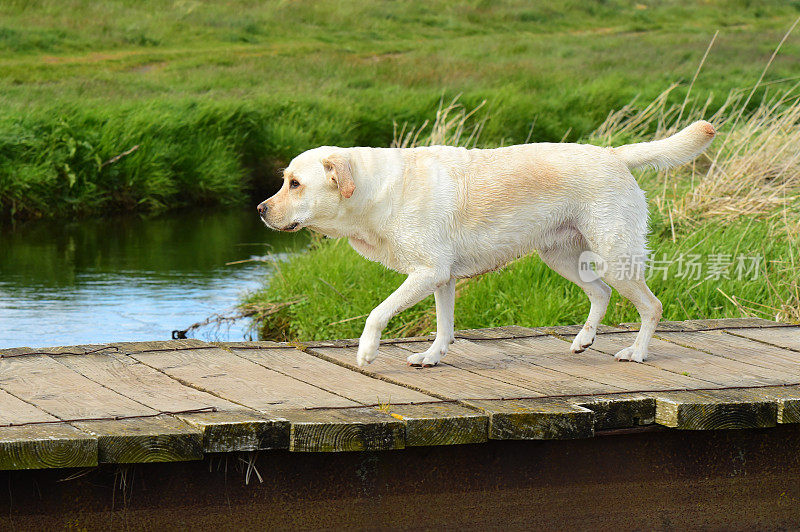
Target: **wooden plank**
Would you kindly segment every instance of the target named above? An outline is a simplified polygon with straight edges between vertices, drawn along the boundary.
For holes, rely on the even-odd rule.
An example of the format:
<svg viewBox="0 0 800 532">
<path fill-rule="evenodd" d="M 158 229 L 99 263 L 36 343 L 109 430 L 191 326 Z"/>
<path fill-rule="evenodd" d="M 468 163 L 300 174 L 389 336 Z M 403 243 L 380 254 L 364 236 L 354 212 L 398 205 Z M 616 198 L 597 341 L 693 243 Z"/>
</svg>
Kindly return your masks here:
<svg viewBox="0 0 800 532">
<path fill-rule="evenodd" d="M 322 406 L 356 406 L 358 403 L 264 367 L 219 347 L 196 349 L 158 350 L 136 351 L 137 345 L 129 348 L 132 357 L 141 362 L 164 373 L 186 385 L 261 412 L 272 413 L 277 409 L 285 409 Z"/>
<path fill-rule="evenodd" d="M 43 424 L 6 427 L 0 427 L 0 470 L 37 469 L 50 468 L 89 467 L 98 465 L 98 439 L 67 424 L 59 423 L 57 424 Z"/>
<path fill-rule="evenodd" d="M 132 357 L 114 352 L 101 352 L 94 354 L 76 356 L 68 355 L 58 357 L 58 362 L 91 380 L 124 396 L 158 411 L 174 411 L 198 409 L 212 407 L 222 410 L 243 409 L 239 405 L 185 385 L 161 372 L 142 363 Z"/>
<path fill-rule="evenodd" d="M 784 327 L 789 324 L 758 318 L 749 317 L 747 318 L 733 318 L 689 320 L 682 322 L 687 328 L 700 331 L 706 331 L 714 329 L 723 329 L 736 327 L 745 328 L 771 328 Z"/>
<path fill-rule="evenodd" d="M 709 330 L 714 330 L 737 327 L 744 328 L 774 328 L 787 326 L 788 324 L 757 318 L 726 318 L 722 319 L 708 319 L 677 321 L 660 321 L 656 330 L 658 332 L 681 332 Z M 621 323 L 619 327 L 631 330 L 638 331 L 641 323 L 633 322 Z"/>
<path fill-rule="evenodd" d="M 498 342 L 497 347 L 516 359 L 522 359 L 532 364 L 571 375 L 575 380 L 572 386 L 556 393 L 587 394 L 626 391 L 705 387 L 709 383 L 692 377 L 672 373 L 655 367 L 633 363 L 618 362 L 612 357 L 590 348 L 578 354 L 572 354 L 569 350 L 571 340 L 553 337 L 528 338 L 527 339 L 507 340 Z"/>
<path fill-rule="evenodd" d="M 200 430 L 203 435 L 203 452 L 216 452 L 249 451 L 271 449 L 287 449 L 289 445 L 289 434 L 290 428 L 289 421 L 278 415 L 263 414 L 251 411 L 221 411 L 174 416 Z"/>
<path fill-rule="evenodd" d="M 367 366 L 360 368 L 355 364 L 357 348 L 353 347 L 345 348 L 337 348 L 323 347 L 310 349 L 309 352 L 340 364 L 350 369 L 396 384 L 411 388 L 432 396 L 444 399 L 489 398 L 517 397 L 533 395 L 540 395 L 531 390 L 459 368 L 444 362 L 433 368 L 415 368 L 407 365 L 406 358 L 410 352 L 396 345 L 380 345 L 378 358 Z"/>
<path fill-rule="evenodd" d="M 776 347 L 752 340 L 727 334 L 723 331 L 693 331 L 691 332 L 673 332 L 657 333 L 659 337 L 668 341 L 694 349 L 703 351 L 726 358 L 759 366 L 765 368 L 778 370 L 800 375 L 800 357 L 796 352 L 786 349 Z"/>
<path fill-rule="evenodd" d="M 289 450 L 295 452 L 331 452 L 354 451 L 374 451 L 400 449 L 405 447 L 405 424 L 400 420 L 370 407 L 359 408 L 299 410 L 283 411 L 279 413 L 291 422 Z"/>
<path fill-rule="evenodd" d="M 785 386 L 781 388 L 769 388 L 769 396 L 778 401 L 778 423 L 800 423 L 800 386 Z"/>
<path fill-rule="evenodd" d="M 643 364 L 649 366 L 653 366 L 672 373 L 689 376 L 706 382 L 709 384 L 693 387 L 730 386 L 753 386 L 797 382 L 798 378 L 794 373 L 754 365 L 714 355 L 653 337 L 649 346 L 649 357 Z M 611 355 L 632 344 L 637 333 L 633 332 L 607 334 L 597 338 L 592 349 Z"/>
<path fill-rule="evenodd" d="M 59 421 L 56 417 L 51 415 L 27 402 L 20 399 L 3 390 L 0 390 L 0 425 L 19 424 L 33 422 L 44 422 Z"/>
<path fill-rule="evenodd" d="M 471 329 L 455 331 L 455 337 L 463 339 L 472 340 L 503 339 L 536 336 L 543 336 L 548 334 L 544 328 L 531 328 L 515 326 L 506 326 L 502 327 L 477 329 Z M 433 341 L 433 338 L 428 339 Z"/>
<path fill-rule="evenodd" d="M 469 372 L 527 389 L 528 393 L 517 397 L 523 396 L 583 393 L 587 394 L 623 390 L 617 387 L 597 382 L 586 375 L 578 376 L 564 370 L 568 355 L 568 346 L 563 348 L 563 342 L 548 336 L 510 340 L 481 341 L 457 340 L 452 344 L 446 358 L 446 364 Z M 399 344 L 411 353 L 428 347 Z M 548 364 L 548 355 L 554 355 L 560 363 Z M 476 398 L 490 398 L 485 396 Z"/>
<path fill-rule="evenodd" d="M 235 348 L 231 350 L 236 354 L 259 365 L 364 405 L 417 402 L 427 402 L 436 398 L 412 389 L 383 381 L 346 368 L 342 366 L 292 348 L 248 349 Z"/>
<path fill-rule="evenodd" d="M 573 400 L 574 404 L 592 410 L 594 414 L 594 430 L 604 430 L 626 428 L 655 424 L 655 399 L 645 394 L 610 394 L 602 396 L 579 397 Z"/>
<path fill-rule="evenodd" d="M 578 334 L 583 329 L 583 325 L 575 324 L 577 325 L 550 326 L 539 328 L 550 334 L 555 334 L 570 337 L 570 342 L 572 341 L 574 336 Z M 619 332 L 621 329 L 617 327 L 608 326 L 603 324 L 600 324 L 597 329 L 597 334 L 605 334 L 611 332 Z"/>
<path fill-rule="evenodd" d="M 159 341 L 127 342 L 118 342 L 110 345 L 117 347 L 123 352 L 128 353 L 137 352 L 168 351 L 211 348 L 215 347 L 214 344 L 204 342 L 198 339 L 186 338 L 188 339 Z"/>
<path fill-rule="evenodd" d="M 266 436 L 281 426 L 280 421 L 267 418 L 236 404 L 205 392 L 184 385 L 163 373 L 140 362 L 132 357 L 108 351 L 99 353 L 80 356 L 59 356 L 58 361 L 95 382 L 149 407 L 162 412 L 175 412 L 213 407 L 219 412 L 187 413 L 177 417 L 203 432 L 203 447 L 206 452 L 215 452 L 259 449 L 261 444 L 270 445 L 288 438 L 288 424 L 282 428 L 287 438 L 267 438 Z"/>
<path fill-rule="evenodd" d="M 778 402 L 758 390 L 725 390 L 674 392 L 666 394 L 655 394 L 656 406 L 656 423 L 670 427 L 689 430 L 711 430 L 774 427 L 777 421 Z"/>
<path fill-rule="evenodd" d="M 0 359 L 0 387 L 19 398 L 62 420 L 70 420 L 92 418 L 111 418 L 135 416 L 153 416 L 158 411 L 130 399 L 90 380 L 47 355 L 31 355 Z M 118 457 L 126 461 L 130 455 L 141 461 L 161 461 L 171 457 L 182 460 L 197 456 L 179 449 L 174 453 L 167 452 L 161 445 L 153 440 L 163 433 L 167 442 L 183 445 L 195 437 L 188 426 L 172 418 L 160 416 L 153 418 L 72 423 L 76 427 L 97 437 L 99 461 L 112 461 Z M 184 434 L 177 435 L 176 423 L 185 426 Z M 199 442 L 202 435 L 195 431 Z"/>
<path fill-rule="evenodd" d="M 127 398 L 92 381 L 61 364 L 49 356 L 40 355 L 0 359 L 0 387 L 17 397 L 60 419 L 68 419 L 94 417 L 108 417 L 155 414 L 155 410 Z"/>
<path fill-rule="evenodd" d="M 487 417 L 474 411 L 451 403 L 430 404 L 435 398 L 412 389 L 374 378 L 295 349 L 279 349 L 274 347 L 265 349 L 245 349 L 233 347 L 233 352 L 256 363 L 366 405 L 380 403 L 381 410 L 406 423 L 406 445 L 439 445 L 477 442 L 486 440 L 486 427 Z M 401 404 L 400 403 L 424 402 L 429 404 Z"/>
<path fill-rule="evenodd" d="M 791 327 L 787 327 L 776 328 L 739 328 L 725 329 L 726 333 L 765 343 L 774 346 L 796 351 L 800 351 L 800 327 L 795 326 Z"/>
<path fill-rule="evenodd" d="M 89 421 L 72 423 L 78 428 L 98 438 L 98 460 L 102 463 L 139 463 L 199 460 L 203 458 L 203 436 L 202 431 L 170 416 L 158 416 L 149 418 L 138 418 L 101 421 Z"/>
<path fill-rule="evenodd" d="M 65 423 L 51 423 L 58 419 L 0 389 L 0 470 L 54 468 L 95 466 L 98 462 L 97 439 Z M 29 425 L 19 425 L 24 423 L 36 423 Z M 18 426 L 6 426 L 14 423 Z"/>
<path fill-rule="evenodd" d="M 405 443 L 406 447 L 417 446 L 449 445 L 477 443 L 486 442 L 488 435 L 488 415 L 451 402 L 440 402 L 439 403 L 408 405 L 388 405 L 381 410 L 404 422 L 406 426 Z"/>
<path fill-rule="evenodd" d="M 533 400 L 472 400 L 464 401 L 467 405 L 481 410 L 489 415 L 489 439 L 537 440 L 587 438 L 594 436 L 594 412 L 564 399 L 535 399 Z"/>
</svg>

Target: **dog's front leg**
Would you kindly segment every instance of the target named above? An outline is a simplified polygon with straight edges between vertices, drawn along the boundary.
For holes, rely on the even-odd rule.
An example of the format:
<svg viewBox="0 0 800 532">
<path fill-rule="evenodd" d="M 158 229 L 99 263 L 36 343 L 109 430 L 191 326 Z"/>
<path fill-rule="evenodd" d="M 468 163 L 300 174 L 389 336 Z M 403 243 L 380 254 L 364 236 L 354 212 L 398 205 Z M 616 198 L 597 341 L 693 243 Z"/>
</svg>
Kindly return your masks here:
<svg viewBox="0 0 800 532">
<path fill-rule="evenodd" d="M 450 344 L 454 341 L 454 329 L 455 279 L 451 278 L 448 282 L 436 289 L 434 293 L 435 297 L 437 326 L 436 338 L 432 344 L 425 352 L 412 354 L 406 358 L 410 365 L 428 367 L 437 365 L 441 358 L 446 354 Z"/>
<path fill-rule="evenodd" d="M 372 311 L 366 321 L 365 327 L 359 342 L 357 361 L 359 366 L 372 362 L 377 356 L 381 333 L 393 316 L 417 303 L 432 293 L 440 286 L 448 282 L 450 276 L 448 272 L 433 268 L 417 269 L 410 274 L 398 289 Z"/>
</svg>

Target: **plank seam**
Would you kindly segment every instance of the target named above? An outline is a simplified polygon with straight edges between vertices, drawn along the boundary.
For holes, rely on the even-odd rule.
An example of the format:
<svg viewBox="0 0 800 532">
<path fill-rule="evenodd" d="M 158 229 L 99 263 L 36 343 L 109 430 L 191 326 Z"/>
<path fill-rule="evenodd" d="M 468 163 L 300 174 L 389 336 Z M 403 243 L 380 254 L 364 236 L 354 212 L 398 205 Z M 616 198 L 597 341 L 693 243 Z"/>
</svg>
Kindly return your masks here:
<svg viewBox="0 0 800 532">
<path fill-rule="evenodd" d="M 595 384 L 600 384 L 621 390 L 623 390 L 617 386 L 602 383 L 579 375 L 574 375 L 563 370 L 555 369 L 540 365 L 533 361 L 524 359 L 523 362 L 545 370 L 554 372 L 574 378 L 583 380 Z M 526 389 L 538 393 L 545 393 L 536 389 L 531 386 L 508 382 L 499 378 L 481 374 L 465 368 L 453 364 L 441 363 L 479 376 L 483 378 L 487 378 L 511 385 Z M 490 340 L 507 340 L 524 339 L 524 338 L 494 338 Z M 399 347 L 411 353 L 414 353 L 401 345 Z M 536 337 L 543 337 L 541 335 Z"/>
<path fill-rule="evenodd" d="M 300 382 L 350 401 L 357 403 L 361 407 L 365 406 L 363 402 L 351 398 L 319 385 L 309 382 L 266 365 L 260 362 L 241 356 L 231 349 L 223 348 L 235 356 L 244 360 L 251 362 L 268 370 L 282 375 L 296 381 Z"/>
<path fill-rule="evenodd" d="M 360 373 L 374 379 L 382 381 L 400 386 L 429 395 L 438 399 L 449 401 L 455 400 L 453 398 L 401 382 L 391 378 L 369 372 L 360 368 L 338 360 L 325 354 L 314 351 L 314 348 L 309 348 L 303 352 L 315 357 L 337 365 L 349 370 Z M 322 347 L 329 347 L 327 346 L 319 346 Z"/>
<path fill-rule="evenodd" d="M 237 401 L 223 396 L 216 392 L 199 386 L 195 386 L 194 384 L 177 377 L 171 375 L 160 369 L 145 362 L 137 357 L 138 353 L 124 353 L 126 354 L 138 362 L 174 380 L 182 385 L 195 390 L 203 392 L 218 398 L 240 406 L 246 410 L 246 412 L 254 413 L 258 413 L 259 411 Z"/>
<path fill-rule="evenodd" d="M 640 362 L 640 364 L 675 375 L 681 375 L 685 376 L 684 374 L 676 371 L 660 367 L 646 361 Z M 595 351 L 613 358 L 614 354 L 608 352 L 595 347 L 590 347 Z M 719 383 L 703 378 L 694 376 L 690 377 L 711 384 L 719 384 Z M 570 340 L 561 335 L 555 334 L 553 336 L 570 344 Z M 705 354 L 705 352 L 692 348 L 697 351 Z M 625 331 L 623 332 L 630 333 L 635 331 Z M 627 363 L 621 361 L 618 363 Z"/>
<path fill-rule="evenodd" d="M 47 354 L 47 358 L 49 358 L 61 366 L 74 373 L 98 385 L 99 386 L 108 390 L 115 394 L 130 400 L 154 412 L 158 411 L 136 399 L 129 397 L 110 387 L 89 377 L 58 360 L 58 358 L 54 358 Z"/>
<path fill-rule="evenodd" d="M 120 351 L 117 346 L 107 345 L 98 348 L 82 352 L 57 352 L 35 351 L 17 353 L 7 354 L 0 353 L 0 359 L 14 358 L 19 357 L 33 355 L 41 355 L 50 357 L 55 356 L 63 356 L 67 355 L 82 356 L 92 354 L 110 349 L 114 349 L 116 353 Z"/>
<path fill-rule="evenodd" d="M 723 330 L 723 332 L 735 337 L 757 342 L 768 346 L 775 347 L 792 351 L 796 352 L 800 352 L 800 349 L 792 348 L 794 347 L 784 346 L 772 343 L 765 340 L 753 338 L 727 330 Z"/>
<path fill-rule="evenodd" d="M 757 368 L 770 369 L 775 369 L 773 365 L 769 365 L 769 362 L 762 362 L 759 364 L 752 362 L 739 360 L 725 355 L 724 354 L 714 353 L 707 349 L 683 343 L 681 341 L 668 338 L 655 333 L 653 337 L 677 345 L 705 353 L 712 356 L 715 356 L 739 363 L 750 365 Z M 708 332 L 705 330 L 695 330 L 693 331 L 663 331 L 663 332 L 692 333 L 699 333 Z M 746 340 L 750 340 L 752 339 L 742 337 Z M 762 342 L 762 344 L 769 345 Z"/>
<path fill-rule="evenodd" d="M 55 418 L 59 421 L 62 421 L 62 418 L 59 416 L 54 414 L 48 410 L 34 403 L 16 395 L 10 391 L 4 388 L 0 387 L 2 390 L 20 401 L 25 403 L 50 416 Z"/>
<path fill-rule="evenodd" d="M 722 386 L 702 388 L 674 388 L 664 389 L 624 390 L 608 392 L 600 392 L 577 394 L 559 394 L 532 396 L 522 396 L 483 398 L 443 399 L 438 401 L 390 403 L 389 406 L 409 406 L 425 404 L 454 403 L 461 403 L 467 401 L 508 401 L 531 400 L 566 399 L 586 397 L 602 397 L 620 395 L 650 394 L 655 395 L 666 393 L 707 391 L 711 392 L 729 390 L 744 390 L 774 388 L 778 389 L 782 388 L 800 386 L 800 381 L 793 383 L 756 385 L 752 386 Z M 304 410 L 340 410 L 384 406 L 384 404 L 376 403 L 376 404 L 325 407 L 305 407 Z"/>
<path fill-rule="evenodd" d="M 62 419 L 42 421 L 36 421 L 17 423 L 1 424 L 0 428 L 18 427 L 22 426 L 37 425 L 66 423 L 69 424 L 74 423 L 96 421 L 113 421 L 135 419 L 143 419 L 156 417 L 164 415 L 169 416 L 188 414 L 212 412 L 216 412 L 219 410 L 215 407 L 205 407 L 201 408 L 176 411 L 158 411 L 152 414 L 146 414 L 123 416 L 94 417 L 90 418 Z"/>
</svg>

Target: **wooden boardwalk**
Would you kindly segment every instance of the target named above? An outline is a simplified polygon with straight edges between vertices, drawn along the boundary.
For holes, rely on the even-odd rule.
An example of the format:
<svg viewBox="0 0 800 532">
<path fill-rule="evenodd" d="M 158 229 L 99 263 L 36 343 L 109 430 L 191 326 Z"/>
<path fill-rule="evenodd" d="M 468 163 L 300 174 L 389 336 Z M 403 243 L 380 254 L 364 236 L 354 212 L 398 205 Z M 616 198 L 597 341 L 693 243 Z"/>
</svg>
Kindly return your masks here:
<svg viewBox="0 0 800 532">
<path fill-rule="evenodd" d="M 662 322 L 650 347 L 650 359 L 643 364 L 614 362 L 613 353 L 632 342 L 636 325 L 602 328 L 593 347 L 576 356 L 569 352 L 570 341 L 580 326 L 537 328 L 508 327 L 461 331 L 442 364 L 433 368 L 407 367 L 405 360 L 410 351 L 424 350 L 431 338 L 383 340 L 378 360 L 363 369 L 355 365 L 356 341 L 342 340 L 292 345 L 272 342 L 216 343 L 189 340 L 66 347 L 43 349 L 20 348 L 0 350 L 0 469 L 21 469 L 94 466 L 99 464 L 199 460 L 207 453 L 280 449 L 301 452 L 401 449 L 405 447 L 478 443 L 493 439 L 586 439 L 602 432 L 633 430 L 649 425 L 685 429 L 717 429 L 773 427 L 781 423 L 800 423 L 800 327 L 755 319 Z"/>
</svg>

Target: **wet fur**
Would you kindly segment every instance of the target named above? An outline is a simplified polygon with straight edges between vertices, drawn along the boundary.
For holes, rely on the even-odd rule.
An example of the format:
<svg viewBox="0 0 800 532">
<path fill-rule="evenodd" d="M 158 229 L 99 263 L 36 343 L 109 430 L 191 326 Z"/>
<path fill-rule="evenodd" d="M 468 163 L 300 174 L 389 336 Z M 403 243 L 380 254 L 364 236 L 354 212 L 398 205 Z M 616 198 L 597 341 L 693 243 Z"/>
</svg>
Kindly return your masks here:
<svg viewBox="0 0 800 532">
<path fill-rule="evenodd" d="M 391 317 L 434 292 L 437 311 L 437 338 L 426 352 L 408 356 L 409 364 L 436 365 L 453 339 L 455 279 L 471 277 L 495 269 L 535 249 L 552 269 L 582 287 L 592 303 L 586 324 L 573 343 L 572 352 L 579 352 L 591 345 L 610 298 L 610 285 L 635 304 L 643 322 L 634 344 L 616 354 L 618 359 L 642 362 L 647 356 L 647 347 L 661 313 L 661 304 L 645 284 L 643 273 L 629 279 L 618 273 L 631 257 L 645 257 L 648 216 L 645 197 L 629 169 L 641 166 L 667 167 L 688 162 L 704 150 L 716 133 L 711 125 L 701 120 L 665 140 L 610 148 L 589 145 L 539 143 L 484 150 L 442 146 L 414 148 L 354 148 L 320 147 L 301 154 L 289 164 L 283 189 L 258 207 L 266 224 L 276 229 L 307 227 L 333 237 L 346 237 L 359 254 L 409 276 L 403 285 L 370 313 L 360 340 L 357 360 L 360 366 L 376 358 L 380 335 Z M 585 282 L 578 277 L 578 258 L 583 251 L 594 251 L 610 266 L 603 280 Z M 292 178 L 300 185 L 290 189 Z"/>
</svg>

